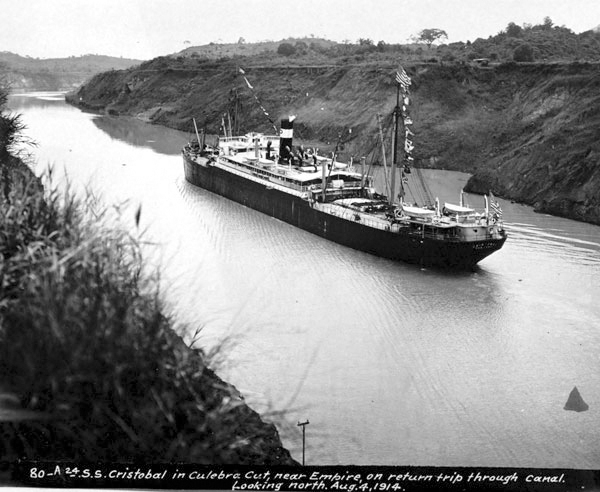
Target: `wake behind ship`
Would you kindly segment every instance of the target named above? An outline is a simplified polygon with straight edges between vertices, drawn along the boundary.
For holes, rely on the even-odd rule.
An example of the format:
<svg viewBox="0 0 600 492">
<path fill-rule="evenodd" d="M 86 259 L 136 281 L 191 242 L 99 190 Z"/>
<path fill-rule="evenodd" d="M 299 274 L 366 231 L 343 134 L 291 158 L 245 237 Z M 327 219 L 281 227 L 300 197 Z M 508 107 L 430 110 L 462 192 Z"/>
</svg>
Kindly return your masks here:
<svg viewBox="0 0 600 492">
<path fill-rule="evenodd" d="M 468 269 L 502 247 L 506 239 L 499 206 L 492 197 L 490 208 L 486 197 L 486 210 L 479 212 L 467 206 L 446 203 L 441 207 L 438 200 L 427 206 L 418 206 L 405 202 L 404 184 L 408 179 L 412 162 L 411 120 L 407 113 L 410 79 L 403 70 L 395 75 L 398 83 L 397 103 L 394 113 L 395 133 L 389 195 L 394 198 L 398 148 L 398 136 L 401 119 L 405 135 L 403 164 L 401 168 L 398 201 L 377 192 L 373 186 L 373 177 L 365 173 L 364 158 L 359 172 L 353 165 L 337 162 L 335 151 L 331 156 L 319 156 L 317 151 L 293 146 L 293 117 L 282 120 L 279 136 L 257 133 L 221 137 L 215 146 L 206 145 L 196 129 L 197 139 L 184 147 L 183 154 L 186 181 L 337 243 L 385 258 L 438 268 Z"/>
</svg>

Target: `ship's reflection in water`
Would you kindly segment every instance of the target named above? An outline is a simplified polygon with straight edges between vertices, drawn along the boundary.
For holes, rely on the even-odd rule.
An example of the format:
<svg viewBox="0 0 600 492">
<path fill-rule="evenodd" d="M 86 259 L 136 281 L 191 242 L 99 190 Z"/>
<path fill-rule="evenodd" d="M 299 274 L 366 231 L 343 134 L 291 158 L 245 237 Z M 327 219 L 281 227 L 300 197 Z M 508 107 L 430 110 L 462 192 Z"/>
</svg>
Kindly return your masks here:
<svg viewBox="0 0 600 492">
<path fill-rule="evenodd" d="M 295 422 L 307 419 L 307 464 L 368 464 L 596 468 L 600 467 L 600 428 L 596 414 L 600 406 L 600 305 L 600 227 L 534 213 L 530 208 L 500 200 L 510 237 L 502 250 L 485 259 L 473 273 L 445 273 L 389 261 L 340 246 L 185 183 L 179 149 L 187 135 L 129 119 L 88 115 L 65 105 L 34 105 L 35 97 L 14 96 L 11 101 L 38 142 L 39 170 L 47 161 L 66 168 L 75 186 L 91 185 L 110 202 L 129 200 L 133 208 L 142 203 L 142 226 L 147 227 L 146 238 L 159 244 L 146 255 L 162 267 L 163 291 L 178 318 L 192 331 L 201 326 L 203 344 L 214 344 L 229 336 L 221 371 L 259 411 L 287 410 L 288 429 L 280 422 L 285 443 L 300 460 L 302 439 Z M 440 200 L 454 202 L 466 180 L 465 174 L 424 170 Z M 575 385 L 589 406 L 588 412 L 567 412 L 562 408 Z M 467 196 L 472 205 L 480 206 L 483 197 Z"/>
</svg>

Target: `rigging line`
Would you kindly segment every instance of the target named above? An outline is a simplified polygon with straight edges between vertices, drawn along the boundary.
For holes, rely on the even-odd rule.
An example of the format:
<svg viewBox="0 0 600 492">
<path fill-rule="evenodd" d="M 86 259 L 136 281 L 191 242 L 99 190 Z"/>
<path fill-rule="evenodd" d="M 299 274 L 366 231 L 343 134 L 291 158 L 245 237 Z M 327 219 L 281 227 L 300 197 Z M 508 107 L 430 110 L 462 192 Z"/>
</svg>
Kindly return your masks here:
<svg viewBox="0 0 600 492">
<path fill-rule="evenodd" d="M 371 150 L 369 154 L 366 155 L 370 156 L 370 162 L 365 176 L 369 176 L 373 168 L 374 164 L 376 161 L 376 154 L 377 146 L 376 146 L 371 149 Z"/>
<path fill-rule="evenodd" d="M 379 147 L 379 141 L 378 143 L 379 138 L 377 134 L 378 133 L 373 133 L 373 134 L 367 137 L 365 145 L 365 156 L 372 156 Z"/>
<path fill-rule="evenodd" d="M 385 185 L 386 196 L 388 196 L 390 187 L 389 180 L 388 172 L 387 171 L 383 171 L 383 173 Z M 381 170 L 380 171 L 381 173 Z"/>
<path fill-rule="evenodd" d="M 423 202 L 427 205 L 433 205 L 433 202 L 423 185 L 421 183 L 421 188 L 423 196 Z"/>
<path fill-rule="evenodd" d="M 239 66 L 238 70 L 255 99 L 258 105 L 274 129 L 277 134 L 278 130 L 276 124 L 265 109 L 258 97 L 253 87 L 248 80 L 243 69 Z"/>
<path fill-rule="evenodd" d="M 433 196 L 423 176 L 421 168 L 415 168 L 418 179 L 423 191 L 425 197 L 429 205 L 433 205 L 434 203 Z"/>
<path fill-rule="evenodd" d="M 366 155 L 370 157 L 370 159 L 371 165 L 378 160 L 377 157 L 379 150 L 379 141 L 378 143 L 379 138 L 377 134 L 375 133 L 371 135 L 371 140 L 373 143 Z"/>
<path fill-rule="evenodd" d="M 423 197 L 421 192 L 420 191 L 418 183 L 416 179 L 413 179 L 409 178 L 410 183 L 406 183 L 410 190 L 413 199 L 415 203 L 423 203 Z"/>
<path fill-rule="evenodd" d="M 411 192 L 413 196 L 413 198 L 418 206 L 422 207 L 426 207 L 428 205 L 424 196 L 418 184 L 418 182 L 414 181 L 413 183 L 413 187 L 411 188 Z"/>
<path fill-rule="evenodd" d="M 370 156 L 370 160 L 366 175 L 367 176 L 371 175 L 372 170 L 374 178 L 379 172 L 375 173 L 375 169 L 381 166 L 385 167 L 382 162 L 380 165 L 379 155 L 382 147 L 381 136 L 379 129 L 376 129 L 371 135 L 368 141 L 371 145 L 367 144 L 368 151 L 366 156 Z M 390 127 L 385 125 L 383 127 L 384 141 L 389 141 Z M 389 181 L 388 172 L 383 173 L 384 178 L 385 192 L 388 193 L 389 187 Z M 384 123 L 389 122 L 391 116 L 389 115 L 382 119 Z"/>
<path fill-rule="evenodd" d="M 340 132 L 334 151 L 332 155 L 331 162 L 331 167 L 330 167 L 328 176 L 326 178 L 326 187 L 329 183 L 331 174 L 334 168 L 335 160 L 338 154 L 338 150 L 339 146 L 344 142 L 342 142 L 343 134 L 345 132 Z"/>
<path fill-rule="evenodd" d="M 412 189 L 409 184 L 410 183 L 404 183 L 405 186 L 412 199 L 413 202 L 417 202 L 417 200 L 415 196 L 415 194 L 412 190 Z"/>
<path fill-rule="evenodd" d="M 416 195 L 418 195 L 418 199 L 422 205 L 423 206 L 427 205 L 427 198 L 424 192 L 421 181 L 419 180 L 417 175 L 417 179 L 414 180 L 414 184 Z M 417 174 L 416 170 L 414 174 Z"/>
<path fill-rule="evenodd" d="M 422 169 L 419 169 L 418 174 L 423 183 L 423 187 L 425 191 L 429 204 L 433 206 L 435 203 L 435 201 L 432 193 L 422 173 Z"/>
<path fill-rule="evenodd" d="M 386 158 L 385 139 L 381 119 L 381 115 L 377 114 L 377 119 L 379 131 L 380 142 L 381 148 L 382 160 L 384 168 L 385 180 L 386 188 L 385 188 L 387 197 L 390 197 L 391 190 L 388 183 L 387 174 L 388 174 Z M 393 168 L 393 163 L 392 166 Z"/>
</svg>

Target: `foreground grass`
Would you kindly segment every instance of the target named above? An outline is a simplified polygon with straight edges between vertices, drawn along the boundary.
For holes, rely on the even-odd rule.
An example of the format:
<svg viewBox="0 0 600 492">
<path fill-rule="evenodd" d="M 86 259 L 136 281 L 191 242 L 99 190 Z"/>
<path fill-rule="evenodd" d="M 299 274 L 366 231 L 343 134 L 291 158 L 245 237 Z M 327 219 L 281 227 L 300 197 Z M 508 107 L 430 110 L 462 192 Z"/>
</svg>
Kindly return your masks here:
<svg viewBox="0 0 600 492">
<path fill-rule="evenodd" d="M 188 348 L 173 330 L 172 322 L 165 316 L 155 281 L 143 275 L 139 245 L 133 237 L 122 231 L 103 227 L 91 203 L 79 202 L 70 195 L 46 193 L 27 167 L 15 159 L 1 162 L 3 183 L 0 198 L 0 402 L 8 402 L 21 409 L 23 418 L 0 419 L 0 460 L 33 459 L 63 459 L 160 462 L 169 461 L 241 464 L 290 464 L 294 462 L 281 444 L 277 431 L 243 403 L 235 389 L 221 380 L 208 368 L 202 352 Z"/>
</svg>

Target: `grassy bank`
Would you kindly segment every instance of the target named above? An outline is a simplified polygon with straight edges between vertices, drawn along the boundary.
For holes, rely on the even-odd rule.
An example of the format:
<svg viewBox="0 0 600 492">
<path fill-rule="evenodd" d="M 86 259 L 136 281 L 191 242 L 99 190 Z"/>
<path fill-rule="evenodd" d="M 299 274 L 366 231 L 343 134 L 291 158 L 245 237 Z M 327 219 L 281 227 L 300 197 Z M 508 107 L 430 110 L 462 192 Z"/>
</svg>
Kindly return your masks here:
<svg viewBox="0 0 600 492">
<path fill-rule="evenodd" d="M 201 351 L 188 348 L 174 330 L 173 322 L 164 313 L 157 281 L 143 273 L 143 261 L 137 239 L 123 230 L 102 226 L 102 214 L 92 200 L 80 201 L 67 194 L 45 190 L 25 164 L 5 150 L 0 157 L 2 184 L 0 192 L 0 462 L 21 459 L 61 459 L 80 460 L 249 464 L 294 464 L 273 425 L 264 423 L 258 414 L 249 408 L 235 389 L 217 377 Z"/>
</svg>

